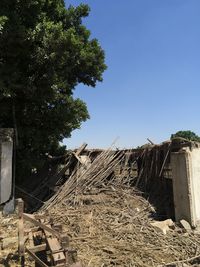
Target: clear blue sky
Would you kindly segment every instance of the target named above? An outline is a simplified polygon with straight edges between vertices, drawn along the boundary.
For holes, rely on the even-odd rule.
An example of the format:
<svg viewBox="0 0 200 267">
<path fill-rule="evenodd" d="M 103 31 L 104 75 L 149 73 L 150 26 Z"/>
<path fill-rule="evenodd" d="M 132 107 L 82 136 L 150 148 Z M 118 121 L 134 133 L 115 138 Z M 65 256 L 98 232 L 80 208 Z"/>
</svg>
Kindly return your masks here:
<svg viewBox="0 0 200 267">
<path fill-rule="evenodd" d="M 200 0 L 195 0 L 81 0 L 66 0 L 66 5 L 71 4 L 75 6 L 81 3 L 87 3 L 91 8 L 90 16 L 83 23 L 91 30 L 92 36 L 99 40 L 106 53 L 106 63 L 108 68 L 104 75 L 104 83 L 98 83 L 95 89 L 79 85 L 75 91 L 74 96 L 80 98 L 87 103 L 91 119 L 82 124 L 81 129 L 73 132 L 72 138 L 64 140 L 67 146 L 73 148 L 79 146 L 83 142 L 87 142 L 90 147 L 108 147 L 116 137 L 120 137 L 116 146 L 129 148 L 146 143 L 146 138 L 152 139 L 155 143 L 159 143 L 169 138 L 171 134 L 179 130 L 191 130 L 200 134 L 200 27 Z"/>
</svg>

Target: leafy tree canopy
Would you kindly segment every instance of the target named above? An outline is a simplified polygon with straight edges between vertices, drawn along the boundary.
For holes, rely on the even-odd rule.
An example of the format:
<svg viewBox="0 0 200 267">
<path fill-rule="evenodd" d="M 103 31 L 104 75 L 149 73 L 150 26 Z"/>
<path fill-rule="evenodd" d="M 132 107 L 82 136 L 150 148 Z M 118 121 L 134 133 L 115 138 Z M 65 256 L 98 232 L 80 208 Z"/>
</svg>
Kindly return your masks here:
<svg viewBox="0 0 200 267">
<path fill-rule="evenodd" d="M 63 0 L 0 0 L 0 111 L 0 127 L 10 127 L 17 126 L 19 144 L 17 157 L 18 161 L 17 165 L 21 172 L 29 170 L 33 167 L 38 167 L 44 158 L 46 153 L 59 153 L 59 143 L 65 138 L 70 136 L 72 130 L 79 128 L 82 122 L 89 118 L 86 104 L 79 99 L 73 99 L 73 92 L 76 86 L 80 83 L 90 86 L 95 87 L 97 81 L 102 81 L 102 75 L 106 67 L 104 61 L 104 53 L 97 40 L 90 37 L 90 32 L 82 23 L 82 19 L 88 16 L 90 11 L 88 6 L 82 4 L 76 8 L 72 6 L 66 8 Z"/>
<path fill-rule="evenodd" d="M 179 131 L 176 133 L 171 135 L 171 139 L 179 137 L 192 141 L 195 141 L 200 142 L 200 137 L 196 134 L 193 132 L 189 130 L 185 131 Z"/>
</svg>

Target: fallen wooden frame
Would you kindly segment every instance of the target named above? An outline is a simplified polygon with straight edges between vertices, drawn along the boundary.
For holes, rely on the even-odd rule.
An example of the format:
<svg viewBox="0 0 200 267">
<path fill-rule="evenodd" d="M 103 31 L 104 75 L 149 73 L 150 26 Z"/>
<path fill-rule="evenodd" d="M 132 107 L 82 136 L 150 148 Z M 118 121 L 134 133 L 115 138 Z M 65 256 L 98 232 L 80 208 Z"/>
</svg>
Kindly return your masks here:
<svg viewBox="0 0 200 267">
<path fill-rule="evenodd" d="M 69 246 L 69 240 L 68 236 L 62 233 L 62 225 L 53 225 L 52 221 L 45 221 L 44 219 L 46 215 L 39 214 L 39 215 L 28 214 L 23 212 L 24 208 L 24 204 L 22 199 L 18 199 L 18 212 L 19 216 L 18 233 L 18 247 L 19 255 L 21 259 L 21 266 L 25 266 L 25 251 L 39 266 L 46 267 L 50 266 L 55 267 L 82 267 L 81 263 L 77 262 L 74 258 L 73 254 L 77 251 L 72 249 Z M 40 252 L 44 252 L 46 260 L 48 257 L 49 261 L 45 262 L 36 254 Z M 25 230 L 24 223 L 26 220 L 35 226 Z M 29 246 L 25 243 L 26 238 L 28 240 Z"/>
<path fill-rule="evenodd" d="M 32 259 L 36 262 L 41 266 L 43 267 L 47 267 L 49 266 L 45 264 L 35 253 L 36 252 L 31 251 L 31 249 L 30 248 L 26 248 L 26 251 Z"/>
</svg>

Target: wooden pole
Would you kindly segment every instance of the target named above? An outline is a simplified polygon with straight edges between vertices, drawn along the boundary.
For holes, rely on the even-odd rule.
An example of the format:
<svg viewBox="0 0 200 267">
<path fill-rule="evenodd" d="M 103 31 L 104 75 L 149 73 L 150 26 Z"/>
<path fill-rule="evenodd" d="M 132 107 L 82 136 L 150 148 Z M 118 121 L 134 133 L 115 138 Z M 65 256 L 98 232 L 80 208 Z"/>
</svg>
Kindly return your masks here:
<svg viewBox="0 0 200 267">
<path fill-rule="evenodd" d="M 23 218 L 24 206 L 24 201 L 22 199 L 18 199 L 18 214 L 19 218 L 18 229 L 18 251 L 21 262 L 21 266 L 24 266 L 25 260 L 24 256 L 25 252 L 24 241 L 24 222 Z"/>
</svg>

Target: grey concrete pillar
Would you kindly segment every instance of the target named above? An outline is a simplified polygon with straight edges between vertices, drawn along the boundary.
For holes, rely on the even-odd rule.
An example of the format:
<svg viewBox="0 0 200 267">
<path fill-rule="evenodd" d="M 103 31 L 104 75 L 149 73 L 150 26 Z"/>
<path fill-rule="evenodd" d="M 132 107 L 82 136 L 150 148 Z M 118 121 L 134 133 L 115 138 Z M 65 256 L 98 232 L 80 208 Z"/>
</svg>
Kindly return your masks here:
<svg viewBox="0 0 200 267">
<path fill-rule="evenodd" d="M 13 129 L 0 129 L 0 204 L 4 204 L 6 203 L 5 207 L 9 207 L 9 211 L 13 211 L 12 205 L 13 207 Z M 7 203 L 12 200 L 12 203 Z"/>
<path fill-rule="evenodd" d="M 173 183 L 173 190 L 175 210 L 175 217 L 177 222 L 183 219 L 187 220 L 194 228 L 199 224 L 200 218 L 200 193 L 199 195 L 200 189 L 200 147 L 193 147 L 191 148 L 187 147 L 178 152 L 171 154 L 171 160 Z"/>
</svg>

